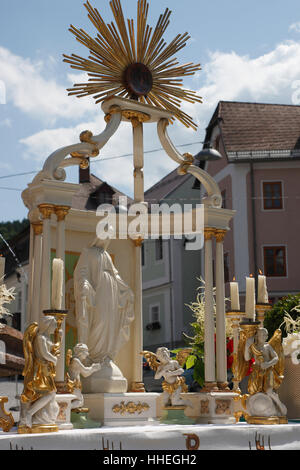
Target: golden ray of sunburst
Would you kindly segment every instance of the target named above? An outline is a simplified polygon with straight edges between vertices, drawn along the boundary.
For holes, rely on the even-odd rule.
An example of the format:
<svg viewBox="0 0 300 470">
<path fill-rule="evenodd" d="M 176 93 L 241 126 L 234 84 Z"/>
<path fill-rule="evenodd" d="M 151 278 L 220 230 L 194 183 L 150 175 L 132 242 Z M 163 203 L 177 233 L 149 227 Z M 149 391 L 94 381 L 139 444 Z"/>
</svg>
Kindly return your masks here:
<svg viewBox="0 0 300 470">
<path fill-rule="evenodd" d="M 106 24 L 97 9 L 92 7 L 88 0 L 84 5 L 88 12 L 89 18 L 98 31 L 97 35 L 94 39 L 82 29 L 78 29 L 71 24 L 70 30 L 75 36 L 78 41 L 90 50 L 88 60 L 74 54 L 70 56 L 64 55 L 64 61 L 70 64 L 72 68 L 87 72 L 89 77 L 88 83 L 75 84 L 72 88 L 68 89 L 69 95 L 80 97 L 92 95 L 98 103 L 113 95 L 121 97 L 135 99 L 141 102 L 160 107 L 170 112 L 187 127 L 191 127 L 196 130 L 197 126 L 191 117 L 180 109 L 182 100 L 192 103 L 202 102 L 201 98 L 194 91 L 183 88 L 181 77 L 194 75 L 196 71 L 201 69 L 200 64 L 188 63 L 180 66 L 174 55 L 186 46 L 186 42 L 190 37 L 187 33 L 179 34 L 167 45 L 163 36 L 170 22 L 171 11 L 167 9 L 161 14 L 154 30 L 147 23 L 149 5 L 146 0 L 138 0 L 136 32 L 133 19 L 127 19 L 127 27 L 120 0 L 111 0 L 110 5 L 116 22 Z"/>
</svg>

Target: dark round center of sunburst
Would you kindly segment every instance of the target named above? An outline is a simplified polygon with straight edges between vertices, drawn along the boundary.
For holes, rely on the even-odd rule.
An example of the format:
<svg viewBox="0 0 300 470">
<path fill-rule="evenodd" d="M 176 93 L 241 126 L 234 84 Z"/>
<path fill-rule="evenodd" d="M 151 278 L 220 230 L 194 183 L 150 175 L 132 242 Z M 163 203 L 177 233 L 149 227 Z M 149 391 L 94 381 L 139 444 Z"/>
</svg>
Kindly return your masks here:
<svg viewBox="0 0 300 470">
<path fill-rule="evenodd" d="M 151 90 L 153 85 L 153 79 L 152 74 L 148 67 L 141 63 L 135 63 L 128 66 L 124 73 L 124 79 L 125 85 L 127 89 L 130 94 L 132 99 L 137 99 L 142 96 L 146 96 Z"/>
</svg>

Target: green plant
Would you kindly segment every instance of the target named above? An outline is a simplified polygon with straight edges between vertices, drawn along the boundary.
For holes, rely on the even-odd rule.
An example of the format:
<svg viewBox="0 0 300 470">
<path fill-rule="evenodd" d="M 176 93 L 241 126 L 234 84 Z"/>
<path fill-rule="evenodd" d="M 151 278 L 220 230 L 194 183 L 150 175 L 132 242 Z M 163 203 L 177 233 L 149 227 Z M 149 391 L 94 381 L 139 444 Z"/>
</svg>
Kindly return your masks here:
<svg viewBox="0 0 300 470">
<path fill-rule="evenodd" d="M 196 301 L 186 305 L 192 310 L 195 321 L 190 324 L 193 329 L 193 336 L 188 336 L 184 333 L 184 338 L 191 350 L 191 351 L 186 360 L 184 365 L 187 370 L 193 368 L 193 379 L 202 387 L 204 384 L 204 328 L 205 306 L 205 296 L 204 291 L 205 287 L 205 283 L 202 278 L 198 278 L 201 284 L 198 288 L 199 291 L 197 295 Z M 232 335 L 232 332 L 230 324 L 227 320 L 226 323 L 226 334 L 229 339 Z M 214 299 L 214 315 L 216 312 L 216 308 L 215 301 Z M 215 299 L 215 287 L 213 290 L 214 298 Z"/>
<path fill-rule="evenodd" d="M 289 314 L 293 320 L 296 320 L 300 315 L 299 307 L 300 303 L 300 294 L 294 295 L 289 295 L 281 299 L 266 313 L 264 323 L 264 327 L 269 331 L 269 337 L 272 337 L 276 329 L 281 328 L 284 338 L 287 334 L 284 324 L 284 318 L 286 314 Z"/>
</svg>

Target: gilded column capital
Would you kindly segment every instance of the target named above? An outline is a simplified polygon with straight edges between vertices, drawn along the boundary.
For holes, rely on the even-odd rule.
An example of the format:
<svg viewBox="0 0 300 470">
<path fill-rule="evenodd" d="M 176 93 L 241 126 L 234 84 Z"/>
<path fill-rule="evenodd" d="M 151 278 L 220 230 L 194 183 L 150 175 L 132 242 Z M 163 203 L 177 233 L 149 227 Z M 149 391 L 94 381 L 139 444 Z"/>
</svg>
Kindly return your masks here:
<svg viewBox="0 0 300 470">
<path fill-rule="evenodd" d="M 68 213 L 70 209 L 70 206 L 68 206 L 58 205 L 54 207 L 54 211 L 57 217 L 57 221 L 60 222 L 60 221 L 64 221 L 66 216 Z"/>
<path fill-rule="evenodd" d="M 204 229 L 204 237 L 205 241 L 209 240 L 213 239 L 212 238 L 215 234 L 215 229 L 213 228 L 208 228 L 208 227 Z"/>
<path fill-rule="evenodd" d="M 35 236 L 36 235 L 41 235 L 43 232 L 43 223 L 41 222 L 32 222 L 31 224 L 33 228 Z"/>
<path fill-rule="evenodd" d="M 217 243 L 223 242 L 226 234 L 227 232 L 227 230 L 223 229 L 216 229 L 215 232 L 215 236 Z"/>
<path fill-rule="evenodd" d="M 54 212 L 54 205 L 52 204 L 40 204 L 38 207 L 43 219 L 50 219 L 51 216 Z"/>
</svg>

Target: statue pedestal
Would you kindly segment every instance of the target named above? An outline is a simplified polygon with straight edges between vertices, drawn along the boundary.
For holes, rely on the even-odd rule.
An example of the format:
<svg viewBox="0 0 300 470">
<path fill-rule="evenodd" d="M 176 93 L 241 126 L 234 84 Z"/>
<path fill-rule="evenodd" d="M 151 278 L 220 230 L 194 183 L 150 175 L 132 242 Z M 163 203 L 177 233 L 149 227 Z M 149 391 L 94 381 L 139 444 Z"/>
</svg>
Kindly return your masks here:
<svg viewBox="0 0 300 470">
<path fill-rule="evenodd" d="M 198 423 L 216 424 L 234 424 L 236 421 L 235 414 L 234 399 L 239 397 L 239 394 L 232 392 L 209 392 L 205 393 L 198 393 L 200 405 L 199 413 L 199 417 L 197 420 Z"/>
<path fill-rule="evenodd" d="M 157 398 L 161 395 L 157 393 L 94 393 L 92 394 L 84 394 L 84 404 L 89 410 L 89 417 L 93 420 L 100 422 L 105 426 L 121 426 L 144 425 L 153 423 L 157 416 Z"/>
<path fill-rule="evenodd" d="M 185 415 L 185 409 L 188 407 L 184 406 L 168 406 L 163 408 L 163 414 L 160 420 L 161 423 L 168 424 L 179 424 L 188 425 L 195 424 L 196 420 L 190 418 Z"/>
<path fill-rule="evenodd" d="M 81 377 L 83 394 L 108 393 L 112 394 L 121 393 L 125 393 L 128 388 L 128 381 L 123 375 L 121 371 L 115 363 L 111 360 L 108 360 L 101 365 L 101 369 L 88 377 Z"/>
<path fill-rule="evenodd" d="M 56 424 L 58 425 L 59 430 L 66 430 L 73 429 L 73 425 L 71 421 L 71 405 L 72 401 L 78 398 L 78 397 L 72 394 L 56 394 L 56 401 L 59 407 L 59 410 L 58 415 L 56 420 Z"/>
<path fill-rule="evenodd" d="M 89 411 L 86 407 L 86 409 L 82 408 L 83 409 L 72 410 L 71 413 L 71 420 L 74 428 L 76 429 L 80 429 L 97 428 L 101 426 L 100 423 L 98 423 L 90 419 L 88 415 Z"/>
</svg>

